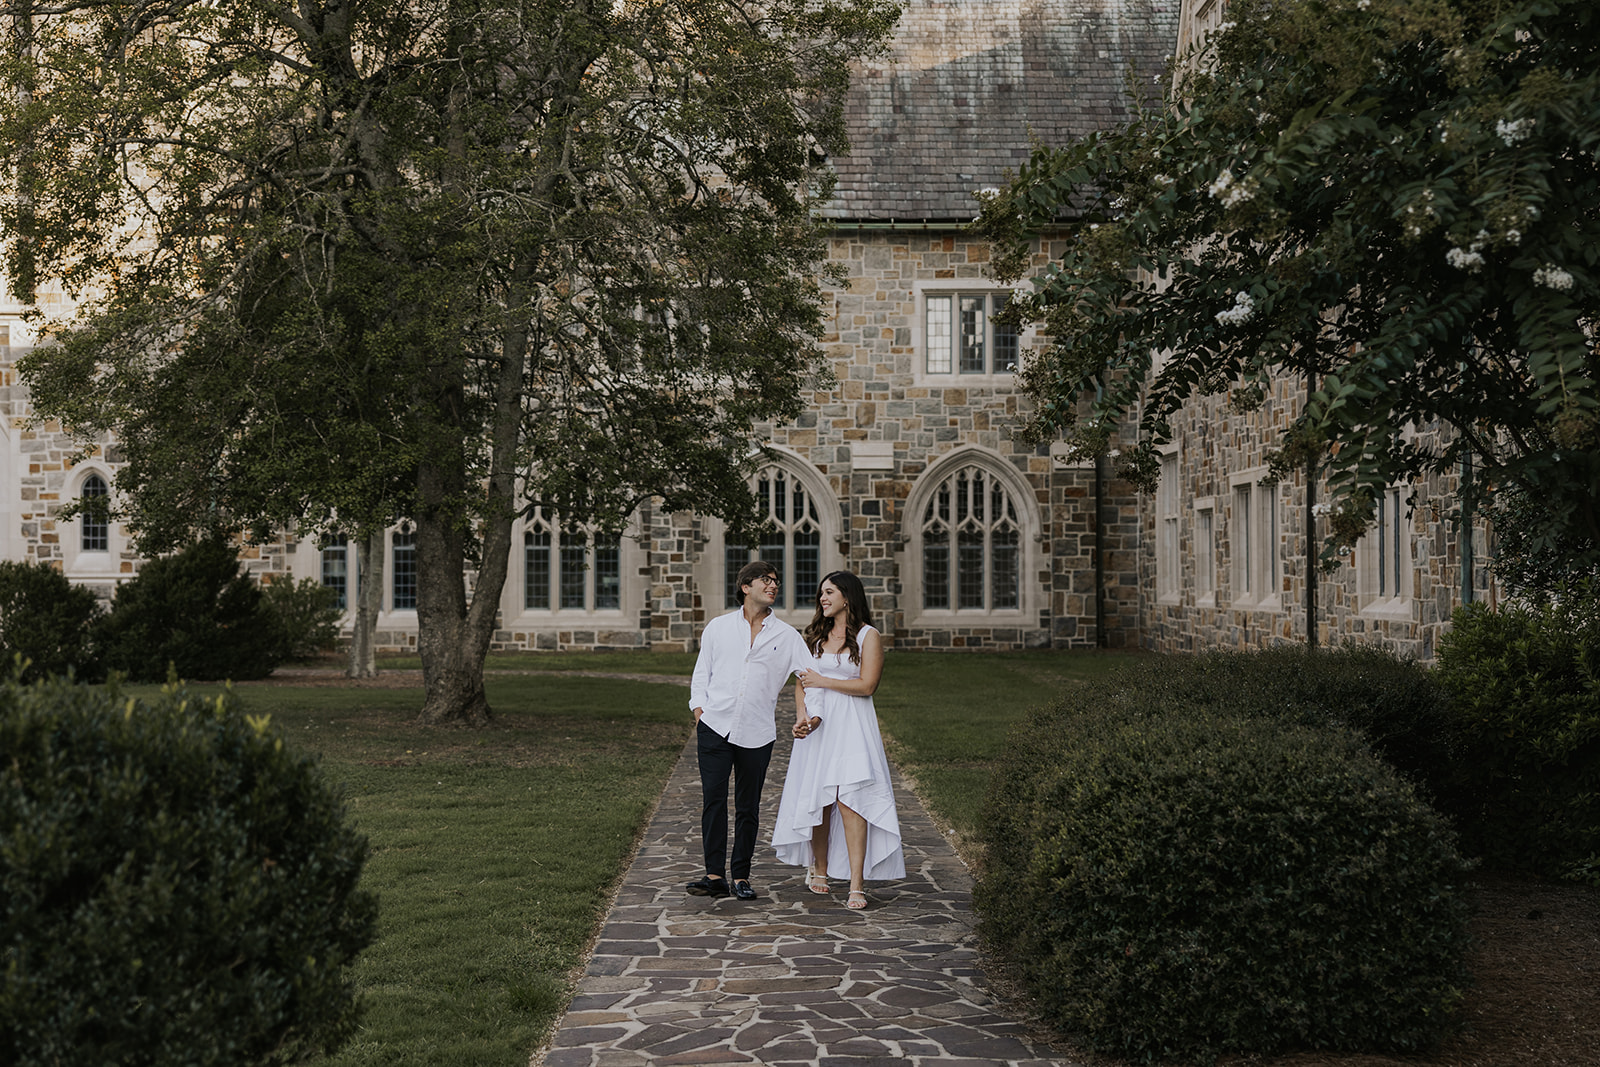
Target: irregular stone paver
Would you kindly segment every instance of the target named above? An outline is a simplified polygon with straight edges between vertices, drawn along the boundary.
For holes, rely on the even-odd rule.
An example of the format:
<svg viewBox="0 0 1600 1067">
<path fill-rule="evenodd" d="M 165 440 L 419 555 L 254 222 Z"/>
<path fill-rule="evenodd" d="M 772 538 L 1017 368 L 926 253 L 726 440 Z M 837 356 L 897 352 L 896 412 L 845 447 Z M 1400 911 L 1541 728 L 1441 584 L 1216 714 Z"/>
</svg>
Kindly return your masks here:
<svg viewBox="0 0 1600 1067">
<path fill-rule="evenodd" d="M 699 875 L 699 778 L 692 738 L 671 775 L 565 1018 L 534 1067 L 662 1067 L 666 1065 L 761 1064 L 782 1067 L 864 1067 L 871 1065 L 966 1067 L 1072 1067 L 1073 1063 L 1031 1043 L 1023 1025 L 996 1012 L 977 965 L 969 873 L 913 793 L 896 787 L 908 876 L 900 882 L 868 883 L 871 905 L 859 913 L 844 907 L 847 884 L 836 881 L 828 898 L 808 892 L 800 869 L 780 865 L 767 844 L 787 764 L 793 708 L 786 697 L 777 714 L 781 732 L 764 791 L 760 843 L 751 875 L 758 901 L 689 897 L 683 887 Z"/>
</svg>

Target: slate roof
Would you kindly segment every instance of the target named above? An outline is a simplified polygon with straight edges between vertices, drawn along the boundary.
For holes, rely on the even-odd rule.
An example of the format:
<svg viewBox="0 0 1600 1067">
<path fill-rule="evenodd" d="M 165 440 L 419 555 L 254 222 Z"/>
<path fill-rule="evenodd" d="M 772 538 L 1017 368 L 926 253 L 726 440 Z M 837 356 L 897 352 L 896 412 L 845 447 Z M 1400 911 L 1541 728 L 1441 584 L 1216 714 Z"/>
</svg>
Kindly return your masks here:
<svg viewBox="0 0 1600 1067">
<path fill-rule="evenodd" d="M 831 161 L 838 175 L 835 197 L 823 214 L 842 222 L 968 222 L 975 213 L 972 190 L 1005 184 L 1006 174 L 1026 161 L 1035 140 L 1058 145 L 1124 118 L 1129 81 L 1158 93 L 1165 59 L 1175 48 L 1179 0 L 909 0 L 889 54 L 857 69 L 845 108 L 852 149 Z"/>
</svg>

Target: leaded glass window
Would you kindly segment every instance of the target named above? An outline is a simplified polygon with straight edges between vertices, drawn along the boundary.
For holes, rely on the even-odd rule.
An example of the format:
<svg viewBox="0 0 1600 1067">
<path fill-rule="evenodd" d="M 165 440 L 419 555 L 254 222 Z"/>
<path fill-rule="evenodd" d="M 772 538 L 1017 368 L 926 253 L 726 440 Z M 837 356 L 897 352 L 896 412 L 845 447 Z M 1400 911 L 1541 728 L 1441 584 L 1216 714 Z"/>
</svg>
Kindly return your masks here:
<svg viewBox="0 0 1600 1067">
<path fill-rule="evenodd" d="M 930 495 L 921 518 L 922 572 L 922 605 L 925 610 L 984 611 L 1015 610 L 1021 607 L 1021 526 L 1014 502 L 1000 481 L 978 466 L 967 466 L 942 479 Z"/>
<path fill-rule="evenodd" d="M 821 577 L 822 526 L 815 499 L 793 474 L 777 466 L 760 471 L 754 487 L 770 526 L 755 546 L 729 543 L 724 548 L 724 572 L 725 606 L 730 608 L 739 605 L 737 575 L 745 564 L 758 559 L 772 564 L 782 583 L 777 606 L 790 610 L 801 609 L 813 603 Z"/>
</svg>

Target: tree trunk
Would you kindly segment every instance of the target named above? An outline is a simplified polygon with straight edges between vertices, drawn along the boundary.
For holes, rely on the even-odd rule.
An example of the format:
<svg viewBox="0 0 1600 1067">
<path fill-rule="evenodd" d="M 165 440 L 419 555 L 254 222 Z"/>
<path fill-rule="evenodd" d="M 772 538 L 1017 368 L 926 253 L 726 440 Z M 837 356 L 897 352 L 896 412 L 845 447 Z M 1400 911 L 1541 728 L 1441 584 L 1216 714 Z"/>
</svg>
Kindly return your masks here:
<svg viewBox="0 0 1600 1067">
<path fill-rule="evenodd" d="M 479 568 L 469 603 L 465 583 L 467 533 L 463 528 L 459 509 L 450 505 L 467 498 L 468 479 L 464 461 L 445 465 L 429 460 L 420 465 L 418 479 L 420 510 L 417 526 L 419 652 L 423 663 L 425 703 L 418 719 L 427 724 L 486 725 L 493 716 L 484 690 L 483 667 L 498 619 L 499 602 L 508 571 L 512 527 L 516 512 L 516 452 L 521 439 L 522 399 L 529 347 L 527 330 L 511 328 L 503 334 L 495 387 L 495 402 L 490 429 L 490 468 L 484 491 L 485 505 L 475 530 L 482 540 Z M 516 292 L 513 300 L 523 300 L 525 293 Z"/>
<path fill-rule="evenodd" d="M 381 528 L 357 534 L 355 541 L 357 559 L 356 574 L 356 606 L 347 675 L 352 678 L 368 678 L 377 676 L 375 633 L 382 602 L 382 573 L 386 534 Z"/>
</svg>

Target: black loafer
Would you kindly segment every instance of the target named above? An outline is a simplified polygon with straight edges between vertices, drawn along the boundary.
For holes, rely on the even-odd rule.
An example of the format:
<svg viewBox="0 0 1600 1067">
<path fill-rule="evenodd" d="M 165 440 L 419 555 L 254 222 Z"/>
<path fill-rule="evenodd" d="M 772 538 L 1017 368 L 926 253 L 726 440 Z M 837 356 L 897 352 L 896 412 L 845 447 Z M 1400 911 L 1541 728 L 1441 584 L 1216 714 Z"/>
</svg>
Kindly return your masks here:
<svg viewBox="0 0 1600 1067">
<path fill-rule="evenodd" d="M 740 900 L 753 900 L 757 899 L 757 893 L 751 886 L 748 880 L 740 879 L 733 882 L 733 895 Z"/>
<path fill-rule="evenodd" d="M 728 896 L 729 892 L 727 881 L 721 878 L 712 878 L 708 876 L 704 876 L 698 880 L 687 884 L 687 891 L 690 895 L 714 897 Z"/>
</svg>

